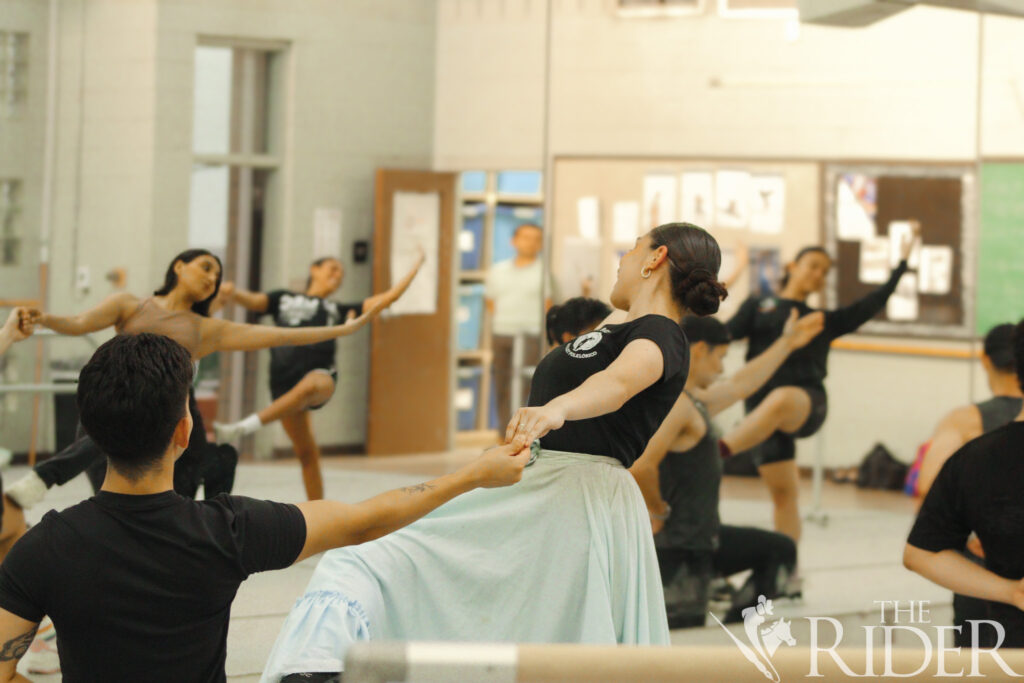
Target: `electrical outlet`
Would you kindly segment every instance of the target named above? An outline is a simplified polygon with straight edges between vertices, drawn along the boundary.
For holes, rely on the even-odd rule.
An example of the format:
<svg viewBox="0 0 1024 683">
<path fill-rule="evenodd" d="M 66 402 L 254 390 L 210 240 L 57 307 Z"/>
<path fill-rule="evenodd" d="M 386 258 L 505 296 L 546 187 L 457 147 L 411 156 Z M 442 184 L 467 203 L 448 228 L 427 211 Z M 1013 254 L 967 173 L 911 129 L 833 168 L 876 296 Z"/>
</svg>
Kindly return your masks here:
<svg viewBox="0 0 1024 683">
<path fill-rule="evenodd" d="M 85 292 L 90 289 L 90 270 L 89 266 L 83 266 L 78 266 L 76 271 L 75 284 L 76 291 Z"/>
</svg>

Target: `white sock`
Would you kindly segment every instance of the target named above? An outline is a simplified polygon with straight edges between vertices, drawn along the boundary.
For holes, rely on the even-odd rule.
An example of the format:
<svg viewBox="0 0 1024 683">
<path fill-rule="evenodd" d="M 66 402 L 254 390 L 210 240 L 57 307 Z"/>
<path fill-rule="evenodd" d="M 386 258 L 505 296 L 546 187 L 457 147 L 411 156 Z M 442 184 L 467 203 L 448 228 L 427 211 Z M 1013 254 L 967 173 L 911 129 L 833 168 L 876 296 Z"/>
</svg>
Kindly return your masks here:
<svg viewBox="0 0 1024 683">
<path fill-rule="evenodd" d="M 243 435 L 247 435 L 252 434 L 259 430 L 263 425 L 257 413 L 253 413 L 240 421 L 237 425 Z"/>
</svg>

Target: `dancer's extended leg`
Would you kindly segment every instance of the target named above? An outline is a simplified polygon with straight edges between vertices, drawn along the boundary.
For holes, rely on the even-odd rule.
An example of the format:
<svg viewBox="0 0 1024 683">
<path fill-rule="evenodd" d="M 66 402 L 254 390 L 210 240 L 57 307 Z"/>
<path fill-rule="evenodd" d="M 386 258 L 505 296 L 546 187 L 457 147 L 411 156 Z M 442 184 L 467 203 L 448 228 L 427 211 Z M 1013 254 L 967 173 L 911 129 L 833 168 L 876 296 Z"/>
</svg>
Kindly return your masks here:
<svg viewBox="0 0 1024 683">
<path fill-rule="evenodd" d="M 262 410 L 235 423 L 215 423 L 214 427 L 218 442 L 228 442 L 255 432 L 262 426 L 322 405 L 330 399 L 334 392 L 335 381 L 327 371 L 315 370 L 308 373 L 293 387 Z"/>
<path fill-rule="evenodd" d="M 806 391 L 797 387 L 780 387 L 771 391 L 765 399 L 753 410 L 747 414 L 741 422 L 721 439 L 731 453 L 735 454 L 752 448 L 764 442 L 776 431 L 795 433 L 804 425 L 810 415 L 812 404 L 810 397 Z"/>
<path fill-rule="evenodd" d="M 778 462 L 766 463 L 759 466 L 759 472 L 768 487 L 774 506 L 774 520 L 775 530 L 788 536 L 795 542 L 799 542 L 801 533 L 801 523 L 798 506 L 798 472 L 795 460 L 791 459 Z"/>
</svg>

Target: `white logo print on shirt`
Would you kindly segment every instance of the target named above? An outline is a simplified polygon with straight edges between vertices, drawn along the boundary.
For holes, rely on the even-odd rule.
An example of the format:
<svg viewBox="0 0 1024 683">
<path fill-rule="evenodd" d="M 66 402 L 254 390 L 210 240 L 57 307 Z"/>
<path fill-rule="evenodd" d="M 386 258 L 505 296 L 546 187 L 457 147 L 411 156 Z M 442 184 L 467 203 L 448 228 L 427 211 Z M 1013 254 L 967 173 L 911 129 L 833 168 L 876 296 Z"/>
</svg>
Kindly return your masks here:
<svg viewBox="0 0 1024 683">
<path fill-rule="evenodd" d="M 576 338 L 565 347 L 567 354 L 575 358 L 580 359 L 590 358 L 597 355 L 597 351 L 592 351 L 600 342 L 604 334 L 605 330 L 598 330 Z"/>
</svg>

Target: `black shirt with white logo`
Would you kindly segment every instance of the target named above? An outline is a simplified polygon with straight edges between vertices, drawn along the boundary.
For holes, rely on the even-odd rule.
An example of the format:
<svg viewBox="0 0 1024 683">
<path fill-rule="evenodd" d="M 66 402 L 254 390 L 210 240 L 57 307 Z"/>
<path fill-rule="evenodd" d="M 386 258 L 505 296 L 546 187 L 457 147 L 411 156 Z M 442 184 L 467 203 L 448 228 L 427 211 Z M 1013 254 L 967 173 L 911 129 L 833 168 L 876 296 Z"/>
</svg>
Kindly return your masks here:
<svg viewBox="0 0 1024 683">
<path fill-rule="evenodd" d="M 343 323 L 350 310 L 359 316 L 362 312 L 362 305 L 337 303 L 323 298 L 282 290 L 275 290 L 267 294 L 268 306 L 265 314 L 272 316 L 276 325 L 282 327 L 314 327 L 331 326 Z M 288 373 L 298 366 L 314 368 L 328 368 L 334 365 L 336 342 L 334 339 L 303 346 L 284 346 L 271 348 L 271 373 Z"/>
<path fill-rule="evenodd" d="M 966 444 L 945 463 L 925 498 L 908 539 L 910 545 L 931 552 L 947 550 L 962 551 L 972 531 L 976 533 L 985 551 L 984 565 L 993 573 L 1016 582 L 1024 576 L 1024 446 L 1024 422 L 1012 422 Z M 1004 626 L 1006 633 L 1005 647 L 1024 647 L 1024 612 L 1010 604 L 990 602 L 990 617 Z"/>
<path fill-rule="evenodd" d="M 208 501 L 189 500 L 171 491 L 150 495 L 125 495 L 101 491 L 92 498 L 60 512 L 50 511 L 14 545 L 0 567 L 0 607 L 33 623 L 49 614 L 59 634 L 58 645 L 64 682 L 145 681 L 149 683 L 225 682 L 224 663 L 231 605 L 240 583 L 253 573 L 291 566 L 305 544 L 306 524 L 297 506 L 222 494 Z"/>
<path fill-rule="evenodd" d="M 756 406 L 775 388 L 783 386 L 800 386 L 818 389 L 824 392 L 824 380 L 827 375 L 827 360 L 831 344 L 836 338 L 855 331 L 883 309 L 902 276 L 907 270 L 907 262 L 903 261 L 892 272 L 889 280 L 873 292 L 845 307 L 825 312 L 824 330 L 807 345 L 792 352 L 765 385 L 745 401 L 748 409 Z M 801 317 L 815 311 L 804 302 L 771 295 L 747 299 L 727 324 L 732 340 L 749 338 L 746 360 L 752 360 L 765 351 L 781 336 L 791 310 L 796 309 Z"/>
<path fill-rule="evenodd" d="M 607 368 L 630 342 L 639 339 L 648 339 L 657 345 L 663 357 L 663 373 L 660 379 L 627 401 L 618 411 L 595 418 L 566 422 L 562 428 L 551 432 L 541 439 L 541 446 L 547 449 L 613 457 L 628 467 L 638 458 L 682 391 L 688 371 L 689 357 L 687 340 L 679 324 L 665 316 L 647 315 L 630 322 L 604 326 L 554 349 L 539 364 L 532 379 L 529 406 L 540 406 L 576 388 L 592 375 Z"/>
</svg>

